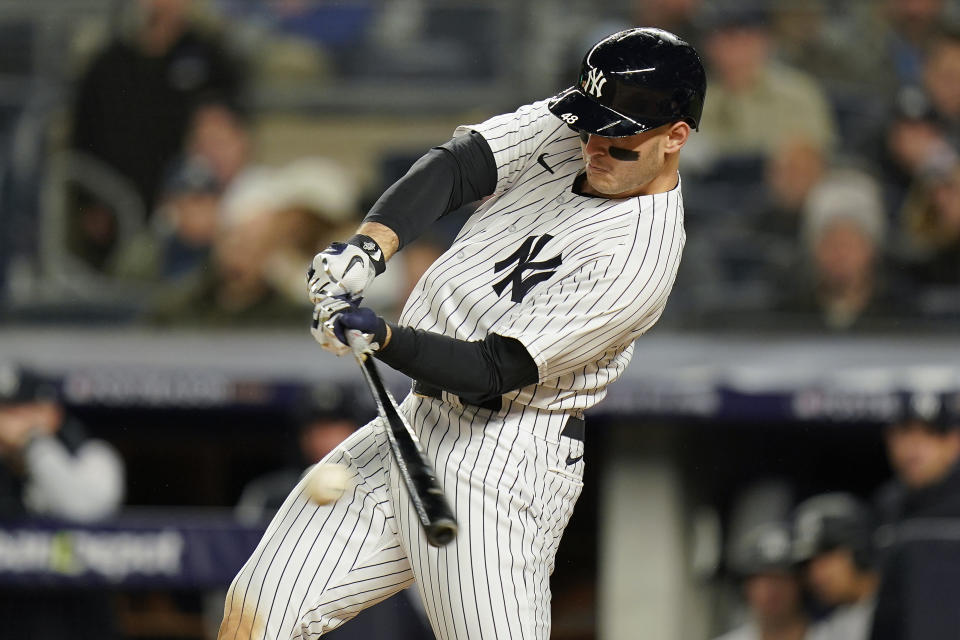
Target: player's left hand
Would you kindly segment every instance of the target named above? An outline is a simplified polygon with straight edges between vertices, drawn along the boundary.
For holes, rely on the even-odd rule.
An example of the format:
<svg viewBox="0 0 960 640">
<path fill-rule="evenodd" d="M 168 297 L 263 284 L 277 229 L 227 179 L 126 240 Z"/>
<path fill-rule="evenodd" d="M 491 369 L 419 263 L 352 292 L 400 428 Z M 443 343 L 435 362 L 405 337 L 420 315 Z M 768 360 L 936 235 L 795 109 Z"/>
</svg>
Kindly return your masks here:
<svg viewBox="0 0 960 640">
<path fill-rule="evenodd" d="M 311 302 L 317 304 L 325 297 L 347 296 L 359 299 L 375 277 L 385 271 L 385 262 L 384 255 L 378 244 L 370 237 L 357 234 L 344 243 L 334 242 L 326 249 L 315 256 L 306 273 L 307 285 Z"/>
<path fill-rule="evenodd" d="M 369 354 L 379 349 L 385 342 L 387 331 L 386 322 L 369 308 L 360 307 L 358 302 L 339 296 L 321 298 L 315 306 L 311 332 L 323 348 L 339 356 L 352 352 L 360 354 Z"/>
</svg>

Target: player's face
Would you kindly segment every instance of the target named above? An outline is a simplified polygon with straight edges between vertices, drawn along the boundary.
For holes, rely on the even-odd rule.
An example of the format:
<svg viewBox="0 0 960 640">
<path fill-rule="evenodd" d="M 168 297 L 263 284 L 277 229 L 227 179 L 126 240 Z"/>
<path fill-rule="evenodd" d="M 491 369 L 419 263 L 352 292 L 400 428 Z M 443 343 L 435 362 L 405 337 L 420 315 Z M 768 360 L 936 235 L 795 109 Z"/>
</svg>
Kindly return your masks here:
<svg viewBox="0 0 960 640">
<path fill-rule="evenodd" d="M 895 425 L 887 429 L 886 434 L 887 450 L 891 465 L 903 483 L 914 490 L 935 484 L 947 475 L 960 458 L 960 432 L 953 430 L 943 433 L 934 430 L 921 422 L 910 422 L 905 424 Z"/>
<path fill-rule="evenodd" d="M 770 572 L 749 577 L 744 585 L 746 600 L 753 616 L 765 623 L 773 624 L 791 620 L 795 618 L 800 610 L 800 586 L 796 576 L 791 573 L 779 572 Z"/>
<path fill-rule="evenodd" d="M 621 198 L 667 191 L 676 186 L 676 169 L 667 162 L 670 152 L 679 151 L 690 127 L 682 123 L 674 125 L 667 125 L 629 137 L 610 138 L 590 134 L 586 142 L 580 141 L 586 168 L 586 175 L 589 191 L 601 196 L 611 198 Z M 621 160 L 611 156 L 610 147 L 636 152 L 637 160 Z M 677 144 L 675 130 L 679 128 L 686 128 L 682 141 Z"/>
<path fill-rule="evenodd" d="M 822 603 L 833 606 L 855 602 L 857 598 L 856 583 L 858 573 L 850 549 L 839 548 L 818 554 L 809 563 L 806 574 L 809 585 L 814 594 Z"/>
</svg>

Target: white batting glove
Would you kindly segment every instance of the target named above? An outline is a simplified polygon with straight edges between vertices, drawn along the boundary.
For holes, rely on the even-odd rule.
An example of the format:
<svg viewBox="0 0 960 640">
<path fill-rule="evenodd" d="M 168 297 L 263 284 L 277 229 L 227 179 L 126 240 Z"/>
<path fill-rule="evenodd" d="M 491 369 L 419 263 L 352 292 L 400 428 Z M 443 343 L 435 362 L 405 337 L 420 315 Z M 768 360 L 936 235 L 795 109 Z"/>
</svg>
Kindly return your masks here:
<svg viewBox="0 0 960 640">
<path fill-rule="evenodd" d="M 387 341 L 388 329 L 385 321 L 369 308 L 359 306 L 358 301 L 342 298 L 324 298 L 315 306 L 312 332 L 315 338 L 325 349 L 339 356 L 352 350 L 357 355 L 369 355 L 380 349 Z"/>
<path fill-rule="evenodd" d="M 318 304 L 324 297 L 348 296 L 352 298 L 359 298 L 375 277 L 385 270 L 385 262 L 382 250 L 373 239 L 363 235 L 356 235 L 344 243 L 336 242 L 315 256 L 307 273 L 307 281 L 311 303 Z"/>
<path fill-rule="evenodd" d="M 340 341 L 334 333 L 333 319 L 336 315 L 353 307 L 346 299 L 326 296 L 321 295 L 315 305 L 311 327 L 311 333 L 321 347 L 339 357 L 352 352 L 351 347 Z"/>
</svg>

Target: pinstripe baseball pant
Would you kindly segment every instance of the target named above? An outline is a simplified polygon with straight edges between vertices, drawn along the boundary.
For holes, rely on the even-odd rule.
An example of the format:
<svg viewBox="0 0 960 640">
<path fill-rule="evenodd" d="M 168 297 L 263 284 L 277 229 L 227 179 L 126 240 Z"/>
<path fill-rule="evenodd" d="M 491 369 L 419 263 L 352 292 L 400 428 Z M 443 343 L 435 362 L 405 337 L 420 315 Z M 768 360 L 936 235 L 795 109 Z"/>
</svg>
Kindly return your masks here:
<svg viewBox="0 0 960 640">
<path fill-rule="evenodd" d="M 570 416 L 508 403 L 500 412 L 460 407 L 435 399 L 409 395 L 400 407 L 418 433 L 458 520 L 461 530 L 453 543 L 440 549 L 428 546 L 396 468 L 379 418 L 357 431 L 324 460 L 348 465 L 353 474 L 351 486 L 336 503 L 319 507 L 307 499 L 302 481 L 290 494 L 228 592 L 219 638 L 233 640 L 292 638 L 307 640 L 336 628 L 370 606 L 415 583 L 436 636 L 442 640 L 489 639 L 548 639 L 550 634 L 550 577 L 558 544 L 582 488 L 583 440 L 561 435 Z"/>
</svg>

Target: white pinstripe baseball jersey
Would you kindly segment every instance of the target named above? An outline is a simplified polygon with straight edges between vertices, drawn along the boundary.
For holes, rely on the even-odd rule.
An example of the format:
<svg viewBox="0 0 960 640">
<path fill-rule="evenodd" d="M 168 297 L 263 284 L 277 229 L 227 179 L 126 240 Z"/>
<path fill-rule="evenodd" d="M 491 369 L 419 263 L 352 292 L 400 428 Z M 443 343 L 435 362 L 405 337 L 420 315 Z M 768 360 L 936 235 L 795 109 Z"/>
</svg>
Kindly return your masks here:
<svg viewBox="0 0 960 640">
<path fill-rule="evenodd" d="M 614 200 L 575 194 L 574 180 L 584 167 L 578 137 L 540 102 L 472 127 L 487 139 L 499 168 L 496 192 L 468 221 L 449 250 L 421 278 L 402 314 L 400 323 L 466 340 L 478 340 L 492 332 L 522 341 L 538 366 L 541 382 L 507 395 L 499 412 L 463 404 L 448 393 L 441 399 L 409 395 L 400 408 L 419 436 L 461 528 L 454 542 L 440 549 L 428 546 L 393 460 L 379 418 L 360 429 L 325 460 L 347 465 L 354 475 L 350 492 L 333 505 L 317 506 L 306 499 L 304 480 L 289 496 L 254 553 L 230 587 L 221 639 L 314 638 L 341 625 L 365 608 L 415 583 L 434 631 L 440 640 L 497 639 L 546 640 L 550 635 L 550 576 L 560 538 L 582 488 L 584 442 L 567 428 L 604 395 L 606 386 L 620 376 L 632 355 L 632 342 L 660 317 L 675 276 L 685 238 L 679 185 L 668 193 Z"/>
<path fill-rule="evenodd" d="M 543 101 L 477 125 L 457 129 L 459 134 L 471 129 L 481 133 L 492 148 L 498 168 L 497 191 L 468 221 L 449 250 L 432 265 L 412 292 L 399 323 L 466 340 L 479 340 L 491 332 L 520 340 L 538 365 L 541 383 L 512 392 L 507 398 L 521 404 L 549 410 L 585 410 L 603 398 L 606 386 L 621 376 L 632 355 L 632 342 L 655 324 L 662 313 L 675 278 L 685 240 L 681 185 L 666 193 L 616 200 L 578 195 L 571 190 L 577 174 L 584 169 L 578 136 L 548 111 Z"/>
</svg>

